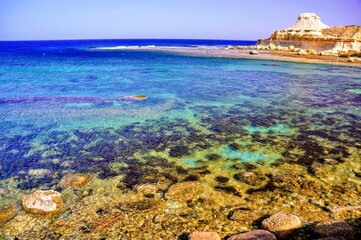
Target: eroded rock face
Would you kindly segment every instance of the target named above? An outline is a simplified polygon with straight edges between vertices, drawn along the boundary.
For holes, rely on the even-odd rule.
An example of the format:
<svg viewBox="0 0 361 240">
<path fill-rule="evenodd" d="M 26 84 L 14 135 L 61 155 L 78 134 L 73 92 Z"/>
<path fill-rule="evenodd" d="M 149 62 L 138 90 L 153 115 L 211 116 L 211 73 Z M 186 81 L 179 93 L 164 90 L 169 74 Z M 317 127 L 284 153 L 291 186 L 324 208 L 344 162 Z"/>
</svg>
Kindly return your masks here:
<svg viewBox="0 0 361 240">
<path fill-rule="evenodd" d="M 309 13 L 302 13 L 295 24 L 288 28 L 283 30 L 278 30 L 273 33 L 270 38 L 259 39 L 257 43 L 258 46 L 267 46 L 269 50 L 276 49 L 271 46 L 288 47 L 292 46 L 303 49 L 310 49 L 329 52 L 336 53 L 340 50 L 361 52 L 361 26 L 352 26 L 330 27 L 321 22 L 320 18 L 317 15 Z"/>
<path fill-rule="evenodd" d="M 60 187 L 63 188 L 69 188 L 67 187 L 74 188 L 80 188 L 84 186 L 90 179 L 90 176 L 86 174 L 66 174 L 61 180 L 59 184 Z"/>
<path fill-rule="evenodd" d="M 276 236 L 270 232 L 263 230 L 254 230 L 252 231 L 235 235 L 234 235 L 227 239 L 229 240 L 268 240 L 276 240 Z"/>
<path fill-rule="evenodd" d="M 189 235 L 188 239 L 191 240 L 221 240 L 220 236 L 215 232 L 193 232 L 193 233 Z"/>
<path fill-rule="evenodd" d="M 313 232 L 320 237 L 343 237 L 349 239 L 354 239 L 355 233 L 354 229 L 349 224 L 344 221 L 328 221 L 324 222 L 318 223 L 313 226 Z"/>
<path fill-rule="evenodd" d="M 278 237 L 282 239 L 286 237 L 291 234 L 294 230 L 300 228 L 302 225 L 300 218 L 297 216 L 292 214 L 288 214 L 281 212 L 279 212 L 266 219 L 262 221 L 262 227 L 278 236 Z"/>
<path fill-rule="evenodd" d="M 22 199 L 22 203 L 25 211 L 36 214 L 56 214 L 60 212 L 63 208 L 64 205 L 60 193 L 52 190 L 48 190 L 44 191 L 43 190 L 39 190 L 29 195 L 24 195 Z"/>
</svg>

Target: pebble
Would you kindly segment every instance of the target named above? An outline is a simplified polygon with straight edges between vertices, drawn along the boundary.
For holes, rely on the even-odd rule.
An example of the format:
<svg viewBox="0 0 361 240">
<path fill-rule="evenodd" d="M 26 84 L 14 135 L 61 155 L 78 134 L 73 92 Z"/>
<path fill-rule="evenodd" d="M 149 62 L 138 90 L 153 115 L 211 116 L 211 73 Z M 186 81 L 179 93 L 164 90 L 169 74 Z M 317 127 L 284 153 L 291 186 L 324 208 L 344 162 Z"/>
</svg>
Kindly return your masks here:
<svg viewBox="0 0 361 240">
<path fill-rule="evenodd" d="M 190 234 L 188 238 L 190 240 L 221 240 L 220 236 L 215 232 L 194 232 Z"/>
<path fill-rule="evenodd" d="M 291 234 L 294 230 L 300 228 L 302 225 L 300 218 L 297 216 L 292 214 L 288 214 L 281 212 L 279 212 L 266 219 L 262 221 L 262 227 L 267 230 L 273 233 L 278 237 L 282 239 L 286 237 Z"/>
<path fill-rule="evenodd" d="M 273 233 L 263 230 L 254 230 L 252 231 L 235 235 L 234 235 L 227 239 L 229 240 L 277 240 L 275 235 Z"/>
<path fill-rule="evenodd" d="M 22 203 L 25 211 L 36 214 L 56 214 L 58 213 L 62 210 L 64 205 L 60 193 L 52 190 L 39 190 L 29 195 L 24 195 L 22 199 Z"/>
<path fill-rule="evenodd" d="M 354 239 L 355 232 L 351 225 L 344 221 L 327 221 L 325 222 L 317 223 L 313 226 L 312 231 L 313 229 L 314 234 L 320 237 L 344 237 L 348 239 Z"/>
</svg>

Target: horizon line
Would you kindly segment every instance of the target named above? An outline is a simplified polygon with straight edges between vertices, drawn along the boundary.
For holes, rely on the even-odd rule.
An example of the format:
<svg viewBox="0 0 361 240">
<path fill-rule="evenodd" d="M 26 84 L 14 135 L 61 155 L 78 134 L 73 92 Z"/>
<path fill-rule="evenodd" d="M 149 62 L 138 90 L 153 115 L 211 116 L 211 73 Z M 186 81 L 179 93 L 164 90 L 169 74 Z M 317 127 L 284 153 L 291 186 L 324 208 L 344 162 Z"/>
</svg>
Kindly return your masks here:
<svg viewBox="0 0 361 240">
<path fill-rule="evenodd" d="M 92 38 L 77 38 L 75 39 L 36 39 L 16 40 L 0 40 L 0 42 L 21 42 L 40 41 L 67 41 L 96 40 L 203 40 L 222 41 L 256 41 L 259 39 L 255 40 L 249 40 L 229 39 L 214 39 L 212 38 L 208 39 L 188 38 Z"/>
</svg>

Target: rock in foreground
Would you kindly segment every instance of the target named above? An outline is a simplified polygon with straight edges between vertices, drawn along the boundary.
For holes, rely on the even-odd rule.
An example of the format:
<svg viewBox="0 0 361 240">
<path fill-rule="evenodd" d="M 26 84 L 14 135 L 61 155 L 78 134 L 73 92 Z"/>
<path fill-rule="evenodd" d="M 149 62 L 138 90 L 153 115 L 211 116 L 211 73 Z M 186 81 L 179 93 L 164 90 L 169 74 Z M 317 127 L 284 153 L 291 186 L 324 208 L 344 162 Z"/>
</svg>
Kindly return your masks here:
<svg viewBox="0 0 361 240">
<path fill-rule="evenodd" d="M 188 239 L 191 240 L 221 240 L 220 236 L 217 233 L 213 232 L 192 232 L 194 233 L 190 234 Z"/>
<path fill-rule="evenodd" d="M 276 236 L 273 234 L 267 231 L 263 230 L 254 230 L 252 231 L 235 235 L 234 235 L 227 239 L 229 240 L 276 240 Z"/>
<path fill-rule="evenodd" d="M 36 214 L 56 214 L 60 212 L 63 208 L 64 205 L 60 193 L 52 190 L 42 191 L 44 190 L 39 190 L 29 195 L 24 195 L 22 199 L 23 206 L 25 211 Z"/>
<path fill-rule="evenodd" d="M 281 212 L 279 212 L 266 219 L 262 221 L 262 227 L 269 231 L 273 233 L 278 237 L 282 239 L 286 237 L 291 234 L 294 230 L 300 228 L 302 225 L 300 218 L 297 216 L 292 214 L 288 214 Z"/>
<path fill-rule="evenodd" d="M 353 228 L 347 223 L 344 221 L 326 221 L 328 222 L 323 222 L 315 224 L 313 227 L 313 232 L 320 237 L 344 237 L 347 239 L 354 239 L 355 232 Z"/>
</svg>

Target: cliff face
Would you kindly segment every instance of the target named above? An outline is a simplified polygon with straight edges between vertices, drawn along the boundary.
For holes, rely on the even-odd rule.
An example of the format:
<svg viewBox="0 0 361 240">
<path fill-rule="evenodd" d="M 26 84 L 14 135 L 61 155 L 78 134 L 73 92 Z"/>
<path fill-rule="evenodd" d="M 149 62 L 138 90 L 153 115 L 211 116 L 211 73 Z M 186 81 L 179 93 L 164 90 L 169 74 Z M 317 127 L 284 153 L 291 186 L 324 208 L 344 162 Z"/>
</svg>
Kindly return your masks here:
<svg viewBox="0 0 361 240">
<path fill-rule="evenodd" d="M 351 26 L 329 27 L 321 22 L 320 18 L 316 15 L 307 13 L 308 14 L 301 14 L 294 25 L 284 30 L 279 30 L 273 33 L 270 38 L 259 39 L 257 45 L 262 46 L 268 46 L 273 45 L 282 48 L 289 48 L 290 46 L 303 49 L 312 49 L 317 51 L 337 53 L 339 51 L 354 51 L 358 52 L 361 51 L 361 26 Z"/>
</svg>

